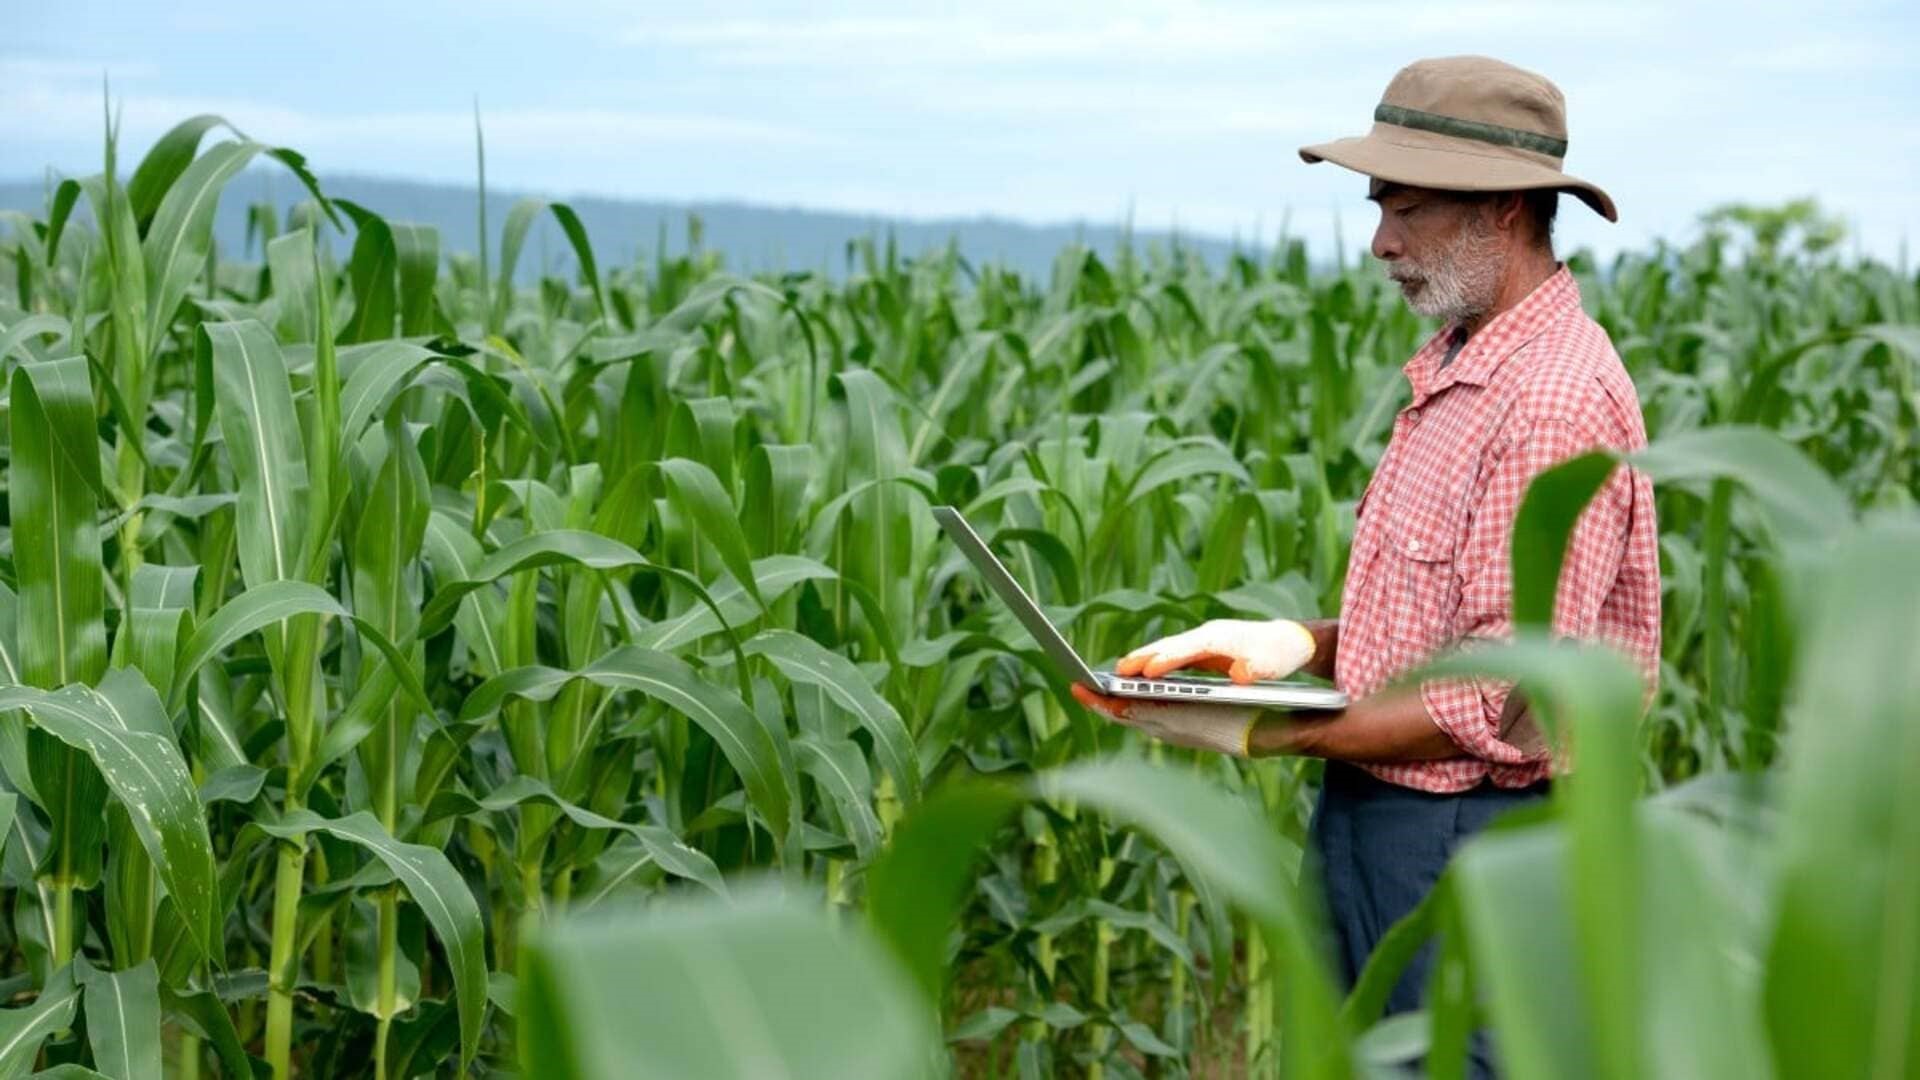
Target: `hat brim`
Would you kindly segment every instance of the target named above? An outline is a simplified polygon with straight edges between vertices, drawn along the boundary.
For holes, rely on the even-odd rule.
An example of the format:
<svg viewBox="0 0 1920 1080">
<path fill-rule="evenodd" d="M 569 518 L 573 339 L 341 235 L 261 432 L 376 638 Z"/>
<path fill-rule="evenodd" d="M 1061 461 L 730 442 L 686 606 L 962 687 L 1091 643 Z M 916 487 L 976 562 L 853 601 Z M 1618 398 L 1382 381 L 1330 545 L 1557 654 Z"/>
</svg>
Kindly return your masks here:
<svg viewBox="0 0 1920 1080">
<path fill-rule="evenodd" d="M 1299 148 L 1301 159 L 1310 164 L 1324 160 L 1379 180 L 1405 185 L 1453 191 L 1497 191 L 1555 189 L 1573 194 L 1610 222 L 1619 220 L 1613 199 L 1599 187 L 1549 166 L 1514 157 L 1392 140 L 1377 133 Z"/>
</svg>

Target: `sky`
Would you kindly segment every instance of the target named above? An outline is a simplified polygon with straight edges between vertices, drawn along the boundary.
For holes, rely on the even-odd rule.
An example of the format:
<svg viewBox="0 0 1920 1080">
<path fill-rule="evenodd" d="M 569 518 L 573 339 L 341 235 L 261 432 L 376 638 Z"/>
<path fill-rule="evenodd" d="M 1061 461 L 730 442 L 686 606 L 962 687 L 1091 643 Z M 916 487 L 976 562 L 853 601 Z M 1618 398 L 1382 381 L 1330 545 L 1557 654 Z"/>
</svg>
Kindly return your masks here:
<svg viewBox="0 0 1920 1080">
<path fill-rule="evenodd" d="M 1622 211 L 1614 226 L 1569 199 L 1561 211 L 1561 245 L 1610 251 L 1695 236 L 1700 211 L 1730 201 L 1769 203 L 1812 194 L 1851 223 L 1856 249 L 1891 261 L 1920 236 L 1919 3 L 1366 2 L 1077 2 L 857 3 L 615 3 L 608 0 L 336 0 L 325 5 L 196 0 L 151 4 L 26 0 L 0 47 L 0 178 L 99 171 L 103 73 L 123 119 L 123 153 L 140 153 L 163 130 L 193 113 L 217 112 L 255 139 L 303 151 L 317 171 L 472 183 L 474 99 L 484 115 L 489 187 L 676 200 L 723 199 L 923 218 L 990 216 L 1033 222 L 1119 222 L 1267 241 L 1284 227 L 1328 255 L 1337 230 L 1351 251 L 1364 245 L 1374 222 L 1362 179 L 1331 164 L 1303 165 L 1297 146 L 1365 131 L 1385 83 L 1411 59 L 1470 52 L 1492 55 L 1548 75 L 1569 99 L 1568 171 L 1609 189 Z"/>
</svg>

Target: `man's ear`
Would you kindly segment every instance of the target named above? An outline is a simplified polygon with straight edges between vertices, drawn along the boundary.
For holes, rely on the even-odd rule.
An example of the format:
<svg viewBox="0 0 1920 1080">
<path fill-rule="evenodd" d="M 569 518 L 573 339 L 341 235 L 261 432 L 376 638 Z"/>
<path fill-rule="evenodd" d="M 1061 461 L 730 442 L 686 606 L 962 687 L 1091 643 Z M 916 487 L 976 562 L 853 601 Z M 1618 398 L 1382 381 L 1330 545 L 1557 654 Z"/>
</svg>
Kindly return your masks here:
<svg viewBox="0 0 1920 1080">
<path fill-rule="evenodd" d="M 1491 209 L 1496 227 L 1503 233 L 1510 233 L 1520 228 L 1525 215 L 1526 206 L 1524 194 L 1519 191 L 1500 193 L 1492 203 Z"/>
</svg>

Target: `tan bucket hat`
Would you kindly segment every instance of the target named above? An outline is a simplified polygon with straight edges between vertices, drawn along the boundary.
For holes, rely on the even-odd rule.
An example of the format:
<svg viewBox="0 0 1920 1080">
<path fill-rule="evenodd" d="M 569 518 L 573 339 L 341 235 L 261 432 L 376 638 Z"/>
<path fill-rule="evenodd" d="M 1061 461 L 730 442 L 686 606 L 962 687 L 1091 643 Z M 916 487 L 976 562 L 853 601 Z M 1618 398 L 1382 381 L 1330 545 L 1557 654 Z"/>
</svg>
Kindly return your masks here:
<svg viewBox="0 0 1920 1080">
<path fill-rule="evenodd" d="M 1580 198 L 1609 221 L 1618 221 L 1614 202 L 1600 187 L 1562 172 L 1567 140 L 1564 96 L 1547 78 L 1489 57 L 1459 56 L 1416 61 L 1400 70 L 1388 85 L 1374 114 L 1375 125 L 1367 135 L 1299 148 L 1300 157 L 1309 164 L 1327 160 L 1382 181 L 1414 186 L 1457 191 L 1563 190 Z"/>
</svg>

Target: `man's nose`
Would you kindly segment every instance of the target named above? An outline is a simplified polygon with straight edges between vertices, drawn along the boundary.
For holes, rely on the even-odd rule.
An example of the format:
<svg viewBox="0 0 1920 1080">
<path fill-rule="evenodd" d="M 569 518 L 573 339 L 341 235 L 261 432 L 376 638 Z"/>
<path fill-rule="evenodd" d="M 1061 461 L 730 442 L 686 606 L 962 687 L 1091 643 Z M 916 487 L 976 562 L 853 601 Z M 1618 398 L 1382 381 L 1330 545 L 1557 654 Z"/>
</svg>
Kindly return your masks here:
<svg viewBox="0 0 1920 1080">
<path fill-rule="evenodd" d="M 1378 259 L 1388 262 L 1394 261 L 1403 256 L 1404 248 L 1401 237 L 1383 220 L 1377 227 L 1372 239 L 1371 252 Z"/>
</svg>

